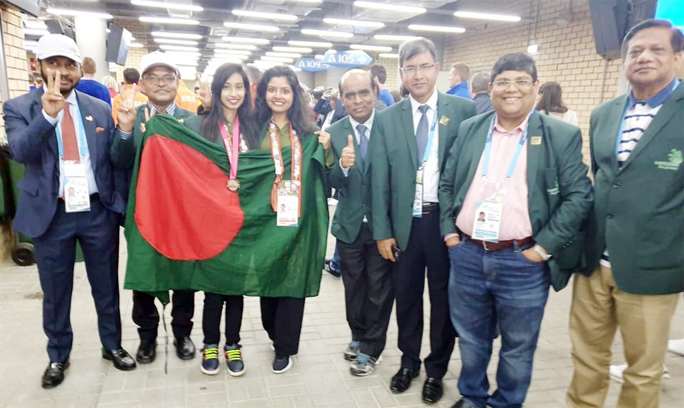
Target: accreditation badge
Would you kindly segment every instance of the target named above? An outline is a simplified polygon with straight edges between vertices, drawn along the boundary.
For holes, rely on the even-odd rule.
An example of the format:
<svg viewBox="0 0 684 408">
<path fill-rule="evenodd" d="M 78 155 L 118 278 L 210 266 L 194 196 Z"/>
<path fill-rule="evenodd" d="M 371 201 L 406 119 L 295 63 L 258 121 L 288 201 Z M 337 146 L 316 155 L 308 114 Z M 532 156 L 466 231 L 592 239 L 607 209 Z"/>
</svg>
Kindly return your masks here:
<svg viewBox="0 0 684 408">
<path fill-rule="evenodd" d="M 498 242 L 503 205 L 502 201 L 482 201 L 477 203 L 474 218 L 472 238 L 479 240 L 491 242 Z"/>
<path fill-rule="evenodd" d="M 277 226 L 290 227 L 298 227 L 299 205 L 299 194 L 300 184 L 298 181 L 288 180 L 283 180 L 278 183 L 277 192 Z"/>
<path fill-rule="evenodd" d="M 90 211 L 90 195 L 85 171 L 85 167 L 82 163 L 70 161 L 65 161 L 63 165 L 65 180 L 63 193 L 63 197 L 65 202 L 65 211 L 68 213 Z"/>
<path fill-rule="evenodd" d="M 423 170 L 424 166 L 420 166 L 422 167 L 417 171 L 416 175 L 415 192 L 414 201 L 413 205 L 412 212 L 413 217 L 422 218 L 423 189 Z"/>
</svg>

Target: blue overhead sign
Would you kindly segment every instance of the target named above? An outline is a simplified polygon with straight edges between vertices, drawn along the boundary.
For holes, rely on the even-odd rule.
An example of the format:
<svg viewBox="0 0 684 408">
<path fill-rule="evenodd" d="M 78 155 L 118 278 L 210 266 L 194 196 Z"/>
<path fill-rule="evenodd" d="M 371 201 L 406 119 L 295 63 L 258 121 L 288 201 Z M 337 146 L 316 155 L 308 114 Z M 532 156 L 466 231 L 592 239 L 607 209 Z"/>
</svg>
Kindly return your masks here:
<svg viewBox="0 0 684 408">
<path fill-rule="evenodd" d="M 296 60 L 294 66 L 307 72 L 317 72 L 329 70 L 331 67 L 330 65 L 324 64 L 319 59 L 311 58 L 300 58 Z"/>
<path fill-rule="evenodd" d="M 349 50 L 347 51 L 327 51 L 324 56 L 322 63 L 340 67 L 349 67 L 366 66 L 370 64 L 373 59 L 363 51 L 359 50 Z"/>
</svg>

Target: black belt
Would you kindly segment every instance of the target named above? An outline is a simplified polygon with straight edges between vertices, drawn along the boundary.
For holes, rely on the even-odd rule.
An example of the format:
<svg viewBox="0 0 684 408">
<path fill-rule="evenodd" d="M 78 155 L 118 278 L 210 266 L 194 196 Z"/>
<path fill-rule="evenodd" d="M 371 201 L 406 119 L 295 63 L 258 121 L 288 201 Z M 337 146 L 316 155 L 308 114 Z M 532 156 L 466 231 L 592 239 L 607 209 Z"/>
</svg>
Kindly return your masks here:
<svg viewBox="0 0 684 408">
<path fill-rule="evenodd" d="M 532 237 L 527 237 L 522 239 L 516 240 L 510 240 L 495 242 L 491 242 L 473 239 L 468 235 L 464 234 L 468 241 L 472 241 L 475 245 L 480 245 L 487 251 L 497 251 L 505 249 L 513 248 L 516 244 L 520 246 L 524 245 L 532 241 Z"/>
<path fill-rule="evenodd" d="M 422 205 L 422 214 L 429 214 L 436 211 L 439 211 L 439 204 L 435 202 L 424 202 Z"/>
</svg>

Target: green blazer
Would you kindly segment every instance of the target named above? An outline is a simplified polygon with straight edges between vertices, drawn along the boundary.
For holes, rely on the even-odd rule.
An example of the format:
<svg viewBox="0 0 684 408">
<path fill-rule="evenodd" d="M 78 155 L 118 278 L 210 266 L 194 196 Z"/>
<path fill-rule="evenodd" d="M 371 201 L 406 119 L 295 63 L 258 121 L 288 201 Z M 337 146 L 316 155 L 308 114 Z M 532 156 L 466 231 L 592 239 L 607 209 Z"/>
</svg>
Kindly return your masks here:
<svg viewBox="0 0 684 408">
<path fill-rule="evenodd" d="M 399 247 L 404 251 L 408 243 L 412 221 L 412 210 L 415 193 L 415 184 L 417 168 L 417 156 L 411 101 L 407 98 L 378 113 L 376 128 L 370 141 L 373 154 L 372 193 L 373 237 L 377 240 L 395 238 Z M 438 96 L 439 130 L 439 169 L 443 171 L 447 153 L 458 136 L 460 122 L 475 115 L 475 106 L 473 102 L 462 98 L 444 94 L 440 92 Z"/>
<path fill-rule="evenodd" d="M 133 136 L 126 140 L 122 139 L 119 130 L 116 134 L 110 150 L 110 154 L 112 162 L 115 166 L 121 168 L 132 169 L 135 159 L 136 151 L 142 140 L 143 135 L 140 124 L 145 122 L 145 116 L 144 109 L 149 105 L 145 104 L 136 108 L 136 117 L 133 129 Z M 184 120 L 194 116 L 195 114 L 176 105 L 173 117 Z"/>
<path fill-rule="evenodd" d="M 592 167 L 595 182 L 594 189 L 595 200 L 588 227 L 588 237 L 586 250 L 588 263 L 586 273 L 591 274 L 597 266 L 602 252 L 608 249 L 613 274 L 618 287 L 628 293 L 646 295 L 670 294 L 684 291 L 684 169 L 682 153 L 684 149 L 684 84 L 681 84 L 665 102 L 622 167 L 618 170 L 616 147 L 619 128 L 628 96 L 621 96 L 595 108 L 591 115 L 590 130 L 590 147 Z"/>
<path fill-rule="evenodd" d="M 590 210 L 592 199 L 591 183 L 587 175 L 588 168 L 582 161 L 582 138 L 579 128 L 535 112 L 530 119 L 527 143 L 527 173 L 529 214 L 533 230 L 533 239 L 553 257 L 547 262 L 554 287 L 558 291 L 566 285 L 571 273 L 581 269 L 581 238 L 580 227 Z M 472 182 L 477 182 L 481 176 L 475 174 L 484 149 L 488 130 L 495 112 L 489 112 L 470 119 L 461 124 L 458 138 L 450 151 L 449 158 L 440 180 L 439 194 L 441 215 L 441 231 L 443 235 L 458 232 L 455 223 L 467 192 Z"/>
<path fill-rule="evenodd" d="M 331 141 L 334 163 L 329 175 L 330 185 L 338 191 L 338 203 L 331 229 L 332 234 L 338 239 L 346 243 L 350 244 L 356 241 L 362 225 L 364 216 L 368 218 L 368 223 L 372 231 L 372 221 L 371 206 L 372 200 L 371 191 L 371 177 L 372 155 L 370 141 L 365 164 L 360 156 L 354 130 L 348 115 L 328 128 L 327 132 L 331 134 Z M 349 135 L 353 135 L 356 155 L 355 164 L 349 170 L 346 178 L 339 164 L 342 151 L 347 145 Z M 376 110 L 372 126 L 369 141 L 377 134 L 378 113 Z"/>
</svg>

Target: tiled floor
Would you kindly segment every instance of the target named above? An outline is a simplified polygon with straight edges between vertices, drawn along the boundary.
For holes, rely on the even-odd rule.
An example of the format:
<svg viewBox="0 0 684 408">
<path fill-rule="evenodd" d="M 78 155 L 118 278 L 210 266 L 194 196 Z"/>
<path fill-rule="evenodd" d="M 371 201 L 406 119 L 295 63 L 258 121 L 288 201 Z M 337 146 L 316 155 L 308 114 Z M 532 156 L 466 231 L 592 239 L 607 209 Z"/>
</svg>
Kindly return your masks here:
<svg viewBox="0 0 684 408">
<path fill-rule="evenodd" d="M 396 396 L 389 391 L 388 385 L 399 364 L 399 354 L 396 344 L 396 325 L 393 317 L 382 365 L 370 377 L 360 378 L 349 375 L 349 363 L 342 359 L 342 351 L 349 340 L 349 331 L 345 320 L 342 281 L 324 273 L 320 296 L 307 300 L 300 350 L 293 369 L 282 375 L 271 374 L 270 366 L 273 356 L 268 337 L 261 327 L 258 299 L 247 297 L 241 334 L 247 374 L 240 378 L 233 378 L 223 371 L 217 376 L 206 376 L 199 371 L 200 358 L 183 362 L 176 358 L 172 344 L 168 346 L 168 359 L 164 358 L 164 337 L 160 334 L 159 358 L 151 365 L 141 365 L 133 372 L 119 372 L 101 358 L 96 326 L 96 317 L 83 264 L 77 264 L 72 309 L 74 340 L 71 362 L 65 382 L 54 390 L 42 390 L 39 380 L 47 363 L 46 340 L 41 327 L 41 293 L 35 266 L 22 268 L 8 263 L 0 265 L 0 408 L 47 407 L 69 408 L 104 407 L 112 408 L 159 407 L 228 407 L 232 408 L 263 407 L 342 407 L 346 408 L 395 407 L 425 407 L 419 398 L 424 372 L 406 393 Z M 529 408 L 565 408 L 565 394 L 572 372 L 567 324 L 571 289 L 550 295 L 536 357 L 532 384 L 525 406 Z M 684 358 L 669 354 L 666 360 L 673 378 L 663 381 L 661 408 L 684 408 Z M 130 317 L 132 304 L 130 291 L 122 291 L 123 346 L 133 354 L 138 346 L 137 333 Z M 445 396 L 437 406 L 450 408 L 457 399 L 456 381 L 460 368 L 460 355 L 456 348 L 445 381 Z M 672 326 L 672 337 L 684 338 L 684 302 L 679 302 Z M 192 337 L 199 348 L 202 337 L 200 320 L 203 295 L 199 292 L 196 296 L 197 309 Z M 615 407 L 618 385 L 612 382 L 607 407 Z M 623 362 L 619 335 L 614 346 L 614 362 Z M 492 385 L 497 360 L 495 355 L 489 370 Z M 122 275 L 126 257 L 122 247 L 121 267 Z M 427 354 L 428 342 L 424 340 L 423 354 Z"/>
</svg>

